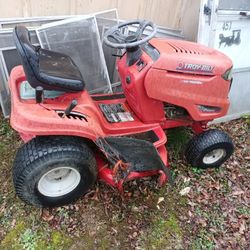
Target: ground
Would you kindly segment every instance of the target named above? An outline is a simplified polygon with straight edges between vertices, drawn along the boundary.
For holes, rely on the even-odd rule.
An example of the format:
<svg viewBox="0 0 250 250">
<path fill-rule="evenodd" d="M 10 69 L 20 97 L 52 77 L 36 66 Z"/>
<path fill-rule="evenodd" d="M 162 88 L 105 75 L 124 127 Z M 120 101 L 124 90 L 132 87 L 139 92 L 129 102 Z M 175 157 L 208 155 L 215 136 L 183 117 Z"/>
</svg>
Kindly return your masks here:
<svg viewBox="0 0 250 250">
<path fill-rule="evenodd" d="M 125 196 L 121 197 L 117 191 L 102 183 L 97 183 L 94 189 L 87 195 L 74 204 L 49 210 L 35 208 L 25 204 L 16 197 L 12 183 L 11 172 L 11 167 L 16 150 L 22 143 L 19 137 L 8 125 L 8 120 L 0 119 L 0 249 L 47 249 L 51 250 L 56 249 L 145 249 L 250 249 L 249 241 L 250 237 L 249 223 L 250 219 L 250 140 L 249 136 L 250 128 L 250 119 L 246 117 L 229 123 L 213 126 L 224 130 L 232 136 L 236 149 L 234 154 L 220 169 L 202 170 L 192 168 L 186 164 L 182 152 L 189 133 L 185 130 L 181 129 L 169 131 L 169 141 L 170 159 L 174 181 L 174 186 L 157 187 L 157 179 L 127 183 Z"/>
</svg>

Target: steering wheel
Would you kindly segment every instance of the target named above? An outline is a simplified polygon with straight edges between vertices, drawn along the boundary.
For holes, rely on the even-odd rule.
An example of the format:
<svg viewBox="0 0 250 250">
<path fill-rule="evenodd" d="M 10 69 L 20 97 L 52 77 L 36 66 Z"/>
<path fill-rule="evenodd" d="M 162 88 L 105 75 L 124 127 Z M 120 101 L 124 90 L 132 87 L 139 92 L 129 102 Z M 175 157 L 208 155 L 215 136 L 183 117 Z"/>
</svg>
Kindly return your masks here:
<svg viewBox="0 0 250 250">
<path fill-rule="evenodd" d="M 152 38 L 153 38 L 156 33 L 157 30 L 155 25 L 150 21 L 142 20 L 133 20 L 131 21 L 125 22 L 121 24 L 119 24 L 109 29 L 104 35 L 104 41 L 107 46 L 120 49 L 126 48 L 130 48 L 135 47 L 141 45 L 145 43 Z M 122 34 L 122 33 L 121 29 L 127 27 L 127 28 L 132 25 L 137 25 L 135 24 L 139 25 L 136 30 L 134 34 L 125 36 L 127 35 Z M 143 39 L 142 36 L 144 31 L 147 27 L 151 27 L 152 29 L 149 35 L 146 35 Z"/>
</svg>

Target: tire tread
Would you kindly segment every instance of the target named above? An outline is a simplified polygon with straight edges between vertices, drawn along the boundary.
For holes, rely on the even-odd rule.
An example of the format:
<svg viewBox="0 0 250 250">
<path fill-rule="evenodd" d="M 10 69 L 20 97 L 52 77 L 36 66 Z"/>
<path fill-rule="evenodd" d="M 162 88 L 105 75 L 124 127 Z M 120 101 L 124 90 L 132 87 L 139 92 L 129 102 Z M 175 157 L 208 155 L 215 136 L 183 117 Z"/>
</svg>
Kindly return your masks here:
<svg viewBox="0 0 250 250">
<path fill-rule="evenodd" d="M 225 133 L 224 132 L 217 129 L 210 129 L 200 134 L 195 136 L 191 139 L 187 145 L 185 153 L 186 158 L 188 162 L 189 163 L 194 167 L 199 167 L 206 168 L 205 164 L 200 164 L 200 166 L 197 165 L 197 162 L 204 151 L 209 148 L 222 146 L 227 148 L 227 155 L 224 161 L 228 159 L 232 153 L 234 147 L 231 138 Z M 219 167 L 216 165 L 212 167 Z"/>
<path fill-rule="evenodd" d="M 92 152 L 86 144 L 81 138 L 68 136 L 46 136 L 42 137 L 37 137 L 22 146 L 18 151 L 15 158 L 12 171 L 13 175 L 13 181 L 16 192 L 19 198 L 25 202 L 31 204 L 38 206 L 42 205 L 38 200 L 30 197 L 25 193 L 24 194 L 25 177 L 32 171 L 45 161 L 52 161 L 55 159 L 59 159 L 66 156 L 73 157 L 73 159 L 80 159 L 89 161 L 89 169 L 94 177 L 96 178 L 97 174 L 95 158 Z"/>
</svg>

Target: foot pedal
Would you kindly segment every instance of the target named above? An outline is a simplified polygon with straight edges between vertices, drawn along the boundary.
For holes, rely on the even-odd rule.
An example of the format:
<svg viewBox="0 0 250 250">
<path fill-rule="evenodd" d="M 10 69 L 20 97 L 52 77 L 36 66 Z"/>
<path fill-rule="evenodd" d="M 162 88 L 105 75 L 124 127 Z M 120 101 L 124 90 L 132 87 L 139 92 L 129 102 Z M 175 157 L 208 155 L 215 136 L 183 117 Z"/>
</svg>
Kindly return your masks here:
<svg viewBox="0 0 250 250">
<path fill-rule="evenodd" d="M 104 116 L 108 122 L 112 123 L 125 122 L 134 121 L 134 118 L 133 118 L 131 113 L 126 110 L 123 104 L 99 104 L 99 106 Z"/>
</svg>

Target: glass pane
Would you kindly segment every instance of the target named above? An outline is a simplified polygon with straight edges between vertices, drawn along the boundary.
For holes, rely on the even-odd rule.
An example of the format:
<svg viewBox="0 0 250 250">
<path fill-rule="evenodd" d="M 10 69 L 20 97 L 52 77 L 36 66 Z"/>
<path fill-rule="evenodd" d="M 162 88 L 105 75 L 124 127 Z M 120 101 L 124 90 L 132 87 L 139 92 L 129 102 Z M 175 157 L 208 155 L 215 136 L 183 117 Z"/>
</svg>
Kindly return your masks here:
<svg viewBox="0 0 250 250">
<path fill-rule="evenodd" d="M 240 0 L 234 1 L 224 0 L 220 0 L 219 3 L 219 9 L 222 10 L 230 10 L 234 11 L 232 10 L 238 11 L 236 10 L 241 11 L 249 11 L 250 9 L 250 1 L 248 0 Z"/>
</svg>

